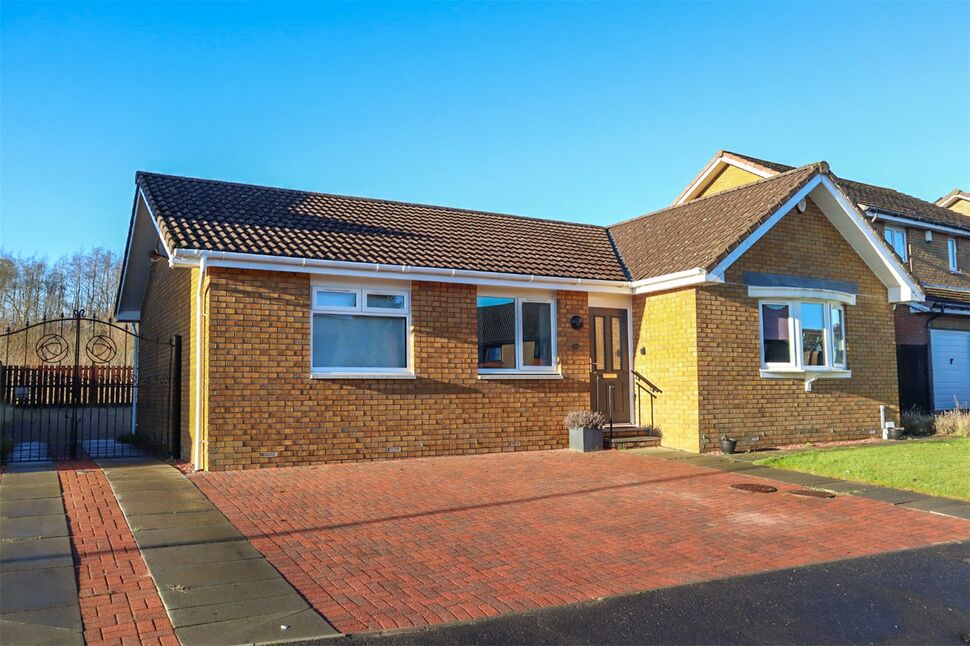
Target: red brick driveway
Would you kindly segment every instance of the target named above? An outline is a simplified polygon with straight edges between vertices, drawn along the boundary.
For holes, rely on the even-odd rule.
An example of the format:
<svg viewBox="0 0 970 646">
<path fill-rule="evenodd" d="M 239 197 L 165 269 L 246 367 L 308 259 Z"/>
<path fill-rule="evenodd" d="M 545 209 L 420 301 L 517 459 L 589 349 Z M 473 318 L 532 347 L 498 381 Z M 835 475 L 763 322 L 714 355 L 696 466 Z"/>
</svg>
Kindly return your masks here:
<svg viewBox="0 0 970 646">
<path fill-rule="evenodd" d="M 343 632 L 370 631 L 465 620 L 660 587 L 931 544 L 970 537 L 970 523 L 851 496 L 823 499 L 789 495 L 787 485 L 771 495 L 732 490 L 731 483 L 760 481 L 754 478 L 616 451 L 591 454 L 553 451 L 198 474 L 194 482 L 324 616 Z"/>
</svg>

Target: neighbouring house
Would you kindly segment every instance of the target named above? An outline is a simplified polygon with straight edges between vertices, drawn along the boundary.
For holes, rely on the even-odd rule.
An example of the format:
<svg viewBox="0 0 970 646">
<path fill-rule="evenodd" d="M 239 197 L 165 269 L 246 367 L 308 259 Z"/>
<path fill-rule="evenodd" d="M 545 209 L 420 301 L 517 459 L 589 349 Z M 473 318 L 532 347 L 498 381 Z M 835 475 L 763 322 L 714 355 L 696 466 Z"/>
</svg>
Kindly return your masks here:
<svg viewBox="0 0 970 646">
<path fill-rule="evenodd" d="M 663 445 L 699 452 L 717 450 L 722 435 L 736 438 L 743 449 L 812 441 L 859 439 L 880 432 L 881 419 L 899 419 L 893 309 L 925 304 L 927 297 L 906 266 L 874 229 L 823 162 L 791 169 L 607 227 L 139 172 L 116 311 L 117 320 L 137 323 L 144 338 L 182 338 L 181 456 L 199 468 L 217 470 L 422 456 L 564 448 L 568 437 L 561 420 L 567 411 L 594 407 L 613 418 L 613 446 L 657 440 L 646 427 L 659 428 Z M 137 433 L 165 433 L 150 402 L 138 402 Z M 154 360 L 143 350 L 140 366 Z"/>
<path fill-rule="evenodd" d="M 897 362 L 899 367 L 900 400 L 903 409 L 918 408 L 927 411 L 970 407 L 970 195 L 957 189 L 933 203 L 886 188 L 834 177 L 838 186 L 854 202 L 920 283 L 926 298 L 923 302 L 896 305 L 895 312 Z M 678 198 L 675 204 L 689 203 L 693 199 L 790 171 L 794 167 L 720 150 Z"/>
<path fill-rule="evenodd" d="M 953 210 L 965 215 L 970 216 L 970 193 L 955 188 L 951 193 L 939 199 L 934 203 L 939 206 Z"/>
</svg>

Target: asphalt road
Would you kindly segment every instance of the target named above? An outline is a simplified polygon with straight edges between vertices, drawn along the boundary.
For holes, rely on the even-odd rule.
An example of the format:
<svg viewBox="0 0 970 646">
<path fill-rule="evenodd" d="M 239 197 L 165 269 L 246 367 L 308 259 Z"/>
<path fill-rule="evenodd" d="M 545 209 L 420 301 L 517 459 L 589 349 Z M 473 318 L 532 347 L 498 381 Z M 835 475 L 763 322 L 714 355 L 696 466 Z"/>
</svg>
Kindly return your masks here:
<svg viewBox="0 0 970 646">
<path fill-rule="evenodd" d="M 473 622 L 389 634 L 350 636 L 346 641 L 377 646 L 421 644 L 909 644 L 970 644 L 970 541 L 961 543 L 904 551 L 647 592 Z"/>
</svg>

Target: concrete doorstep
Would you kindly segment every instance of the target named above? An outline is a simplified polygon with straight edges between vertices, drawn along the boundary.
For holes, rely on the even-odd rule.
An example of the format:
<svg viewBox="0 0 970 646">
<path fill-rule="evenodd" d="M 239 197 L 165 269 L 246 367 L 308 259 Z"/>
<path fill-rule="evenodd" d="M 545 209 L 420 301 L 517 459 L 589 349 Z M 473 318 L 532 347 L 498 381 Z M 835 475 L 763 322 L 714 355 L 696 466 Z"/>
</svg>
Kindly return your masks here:
<svg viewBox="0 0 970 646">
<path fill-rule="evenodd" d="M 7 644 L 84 644 L 77 584 L 67 523 L 58 476 L 53 463 L 9 463 L 0 481 L 0 639 Z"/>
<path fill-rule="evenodd" d="M 139 547 L 180 641 L 185 646 L 223 644 L 276 643 L 340 636 L 262 556 L 191 482 L 175 469 L 152 459 L 118 461 L 99 461 Z"/>
</svg>

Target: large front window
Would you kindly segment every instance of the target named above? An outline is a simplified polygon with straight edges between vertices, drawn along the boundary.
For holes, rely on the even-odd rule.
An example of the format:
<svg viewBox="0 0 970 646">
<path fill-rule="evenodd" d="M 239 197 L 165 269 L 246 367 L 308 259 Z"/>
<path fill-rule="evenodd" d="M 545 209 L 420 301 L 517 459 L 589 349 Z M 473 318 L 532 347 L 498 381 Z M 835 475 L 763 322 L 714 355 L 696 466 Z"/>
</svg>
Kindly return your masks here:
<svg viewBox="0 0 970 646">
<path fill-rule="evenodd" d="M 554 359 L 556 355 L 555 314 L 554 302 L 550 299 L 524 298 L 497 296 L 479 296 L 477 300 L 478 352 L 478 365 L 480 372 L 527 371 L 550 372 L 554 370 Z"/>
<path fill-rule="evenodd" d="M 769 302 L 760 302 L 762 348 L 762 366 L 767 369 L 804 370 L 846 369 L 845 312 L 841 305 L 821 302 L 787 301 Z"/>
<path fill-rule="evenodd" d="M 311 365 L 313 372 L 318 374 L 351 373 L 395 374 L 408 372 L 409 301 L 407 292 L 389 289 L 314 287 L 312 296 Z"/>
</svg>

